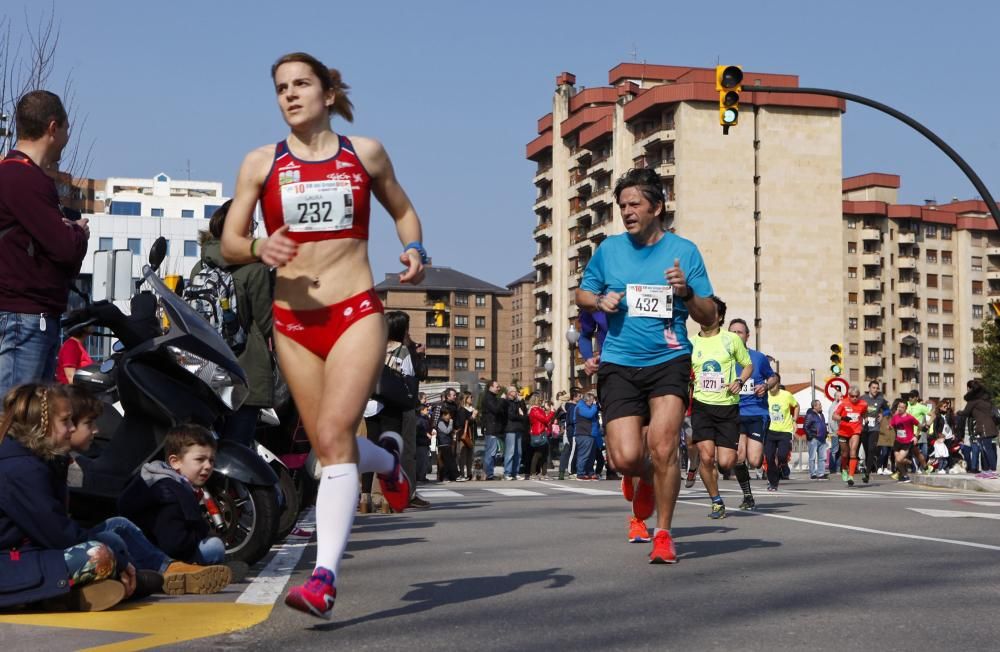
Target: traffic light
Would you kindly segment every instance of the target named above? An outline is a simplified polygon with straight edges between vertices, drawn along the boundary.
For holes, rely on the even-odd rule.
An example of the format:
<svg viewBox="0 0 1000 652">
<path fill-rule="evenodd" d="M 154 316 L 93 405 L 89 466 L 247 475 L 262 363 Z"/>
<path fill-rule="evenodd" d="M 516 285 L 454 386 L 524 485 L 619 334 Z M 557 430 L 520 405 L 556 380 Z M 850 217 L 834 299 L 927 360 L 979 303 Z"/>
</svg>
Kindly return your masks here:
<svg viewBox="0 0 1000 652">
<path fill-rule="evenodd" d="M 435 303 L 433 307 L 434 311 L 434 326 L 443 328 L 445 320 L 445 312 L 446 306 L 444 302 L 440 301 Z"/>
<path fill-rule="evenodd" d="M 841 376 L 843 371 L 843 350 L 841 344 L 832 344 L 830 347 L 831 354 L 830 359 L 831 364 L 830 371 L 835 377 Z"/>
<path fill-rule="evenodd" d="M 739 100 L 742 87 L 743 74 L 740 66 L 716 66 L 716 88 L 719 93 L 720 124 L 723 128 L 723 134 L 727 134 L 729 127 L 738 124 L 739 112 Z"/>
</svg>

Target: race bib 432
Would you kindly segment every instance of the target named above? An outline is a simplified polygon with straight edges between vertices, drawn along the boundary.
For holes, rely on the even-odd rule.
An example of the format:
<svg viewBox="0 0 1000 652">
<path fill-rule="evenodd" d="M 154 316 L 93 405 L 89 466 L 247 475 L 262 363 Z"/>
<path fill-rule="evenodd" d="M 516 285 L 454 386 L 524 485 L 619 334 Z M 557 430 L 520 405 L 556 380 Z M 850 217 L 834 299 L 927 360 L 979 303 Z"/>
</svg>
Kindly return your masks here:
<svg viewBox="0 0 1000 652">
<path fill-rule="evenodd" d="M 667 319 L 672 318 L 673 290 L 672 286 L 664 285 L 653 285 L 627 284 L 626 289 L 626 297 L 629 317 L 647 317 Z"/>
</svg>

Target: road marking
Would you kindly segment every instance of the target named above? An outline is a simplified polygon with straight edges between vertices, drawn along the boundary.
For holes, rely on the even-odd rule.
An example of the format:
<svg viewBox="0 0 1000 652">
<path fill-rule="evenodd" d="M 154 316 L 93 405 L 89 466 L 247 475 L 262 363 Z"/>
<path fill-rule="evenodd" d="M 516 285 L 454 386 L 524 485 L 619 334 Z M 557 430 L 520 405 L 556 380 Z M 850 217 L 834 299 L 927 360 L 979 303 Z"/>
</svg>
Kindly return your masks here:
<svg viewBox="0 0 1000 652">
<path fill-rule="evenodd" d="M 447 489 L 421 489 L 417 492 L 421 497 L 428 498 L 460 498 L 464 495 Z"/>
<path fill-rule="evenodd" d="M 558 490 L 568 492 L 594 496 L 602 496 L 621 495 L 621 491 L 614 491 L 598 489 L 593 489 L 581 487 L 577 487 L 565 486 L 553 483 L 536 481 L 536 484 L 538 484 Z"/>
<path fill-rule="evenodd" d="M 967 501 L 961 501 L 968 504 L 981 506 L 994 507 L 1000 507 L 1000 502 L 994 501 L 982 501 L 971 500 Z"/>
<path fill-rule="evenodd" d="M 872 534 L 878 534 L 886 536 L 932 542 L 945 543 L 955 545 L 989 550 L 1000 551 L 1000 546 L 917 535 L 885 531 L 843 524 L 826 522 L 759 511 L 751 512 L 730 512 L 730 514 L 742 516 L 759 516 L 842 529 Z M 697 507 L 704 507 L 703 503 L 698 503 L 686 501 L 677 501 L 679 503 Z"/>
<path fill-rule="evenodd" d="M 273 605 L 284 589 L 292 573 L 295 569 L 309 543 L 309 540 L 301 540 L 294 543 L 285 543 L 280 546 L 277 551 L 265 567 L 247 587 L 236 601 L 237 604 L 260 605 Z M 296 526 L 303 529 L 311 530 L 315 528 L 314 508 L 310 508 L 307 512 L 303 514 Z"/>
<path fill-rule="evenodd" d="M 538 492 L 514 488 L 484 488 L 484 490 L 493 493 L 508 497 L 546 496 L 546 494 Z"/>
<path fill-rule="evenodd" d="M 977 512 L 970 512 L 950 510 L 922 509 L 918 508 L 908 508 L 909 510 L 929 516 L 939 518 L 979 518 L 996 520 L 1000 520 L 1000 514 Z"/>
</svg>

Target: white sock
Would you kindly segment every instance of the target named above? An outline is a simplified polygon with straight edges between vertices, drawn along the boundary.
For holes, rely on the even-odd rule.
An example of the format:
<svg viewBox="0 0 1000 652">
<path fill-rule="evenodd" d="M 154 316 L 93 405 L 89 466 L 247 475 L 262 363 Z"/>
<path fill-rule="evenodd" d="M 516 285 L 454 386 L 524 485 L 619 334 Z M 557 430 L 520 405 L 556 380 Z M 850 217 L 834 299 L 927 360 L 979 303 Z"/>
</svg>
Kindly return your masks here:
<svg viewBox="0 0 1000 652">
<path fill-rule="evenodd" d="M 359 453 L 358 469 L 361 473 L 374 472 L 385 475 L 391 473 L 395 465 L 395 459 L 391 453 L 366 438 L 358 437 L 357 442 Z M 383 437 L 387 434 L 391 434 L 399 438 L 399 435 L 395 433 L 383 433 Z"/>
<path fill-rule="evenodd" d="M 359 496 L 359 475 L 358 466 L 354 464 L 336 464 L 323 467 L 316 500 L 317 552 L 316 565 L 330 569 L 337 578 L 339 569 L 339 564 L 345 550 L 352 526 Z"/>
</svg>

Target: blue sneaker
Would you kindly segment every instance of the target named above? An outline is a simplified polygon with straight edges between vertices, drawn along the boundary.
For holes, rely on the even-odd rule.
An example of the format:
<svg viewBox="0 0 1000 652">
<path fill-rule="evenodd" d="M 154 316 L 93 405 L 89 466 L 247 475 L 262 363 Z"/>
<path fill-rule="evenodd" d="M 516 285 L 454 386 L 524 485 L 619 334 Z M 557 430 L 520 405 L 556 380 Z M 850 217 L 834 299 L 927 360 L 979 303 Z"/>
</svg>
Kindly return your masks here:
<svg viewBox="0 0 1000 652">
<path fill-rule="evenodd" d="M 726 517 L 726 509 L 724 503 L 712 503 L 712 510 L 708 517 L 715 520 L 722 519 Z"/>
</svg>

